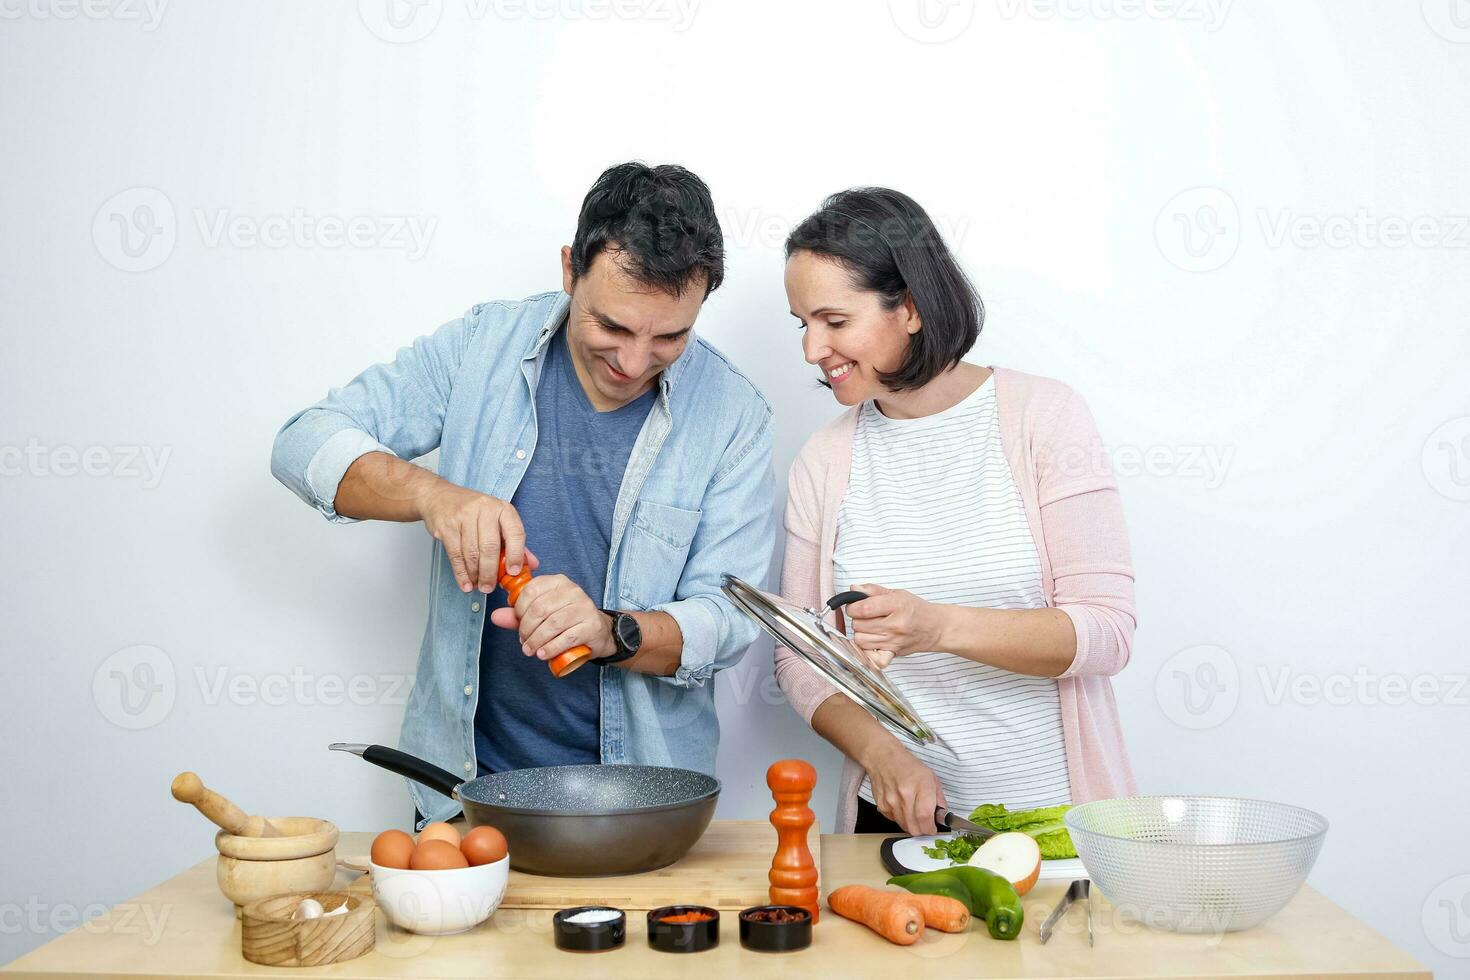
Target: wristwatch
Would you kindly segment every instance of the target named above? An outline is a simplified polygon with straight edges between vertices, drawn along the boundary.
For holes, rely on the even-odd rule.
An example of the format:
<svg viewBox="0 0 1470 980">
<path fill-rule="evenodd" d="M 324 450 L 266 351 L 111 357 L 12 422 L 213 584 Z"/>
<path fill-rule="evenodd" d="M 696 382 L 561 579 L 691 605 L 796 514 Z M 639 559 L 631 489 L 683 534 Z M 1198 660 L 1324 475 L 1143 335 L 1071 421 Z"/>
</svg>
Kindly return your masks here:
<svg viewBox="0 0 1470 980">
<path fill-rule="evenodd" d="M 612 634 L 615 645 L 615 653 L 591 661 L 603 665 L 615 664 L 631 658 L 638 653 L 642 641 L 641 628 L 635 617 L 625 612 L 603 609 L 603 613 L 612 619 Z"/>
</svg>

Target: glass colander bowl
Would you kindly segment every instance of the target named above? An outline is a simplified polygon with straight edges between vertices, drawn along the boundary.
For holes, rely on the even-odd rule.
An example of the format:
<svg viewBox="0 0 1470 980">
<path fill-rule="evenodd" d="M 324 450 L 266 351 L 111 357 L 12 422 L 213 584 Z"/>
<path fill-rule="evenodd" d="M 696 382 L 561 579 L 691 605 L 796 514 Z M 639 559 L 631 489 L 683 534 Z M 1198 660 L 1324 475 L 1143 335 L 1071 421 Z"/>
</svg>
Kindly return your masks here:
<svg viewBox="0 0 1470 980">
<path fill-rule="evenodd" d="M 1253 799 L 1199 796 L 1141 796 L 1101 800 L 1074 806 L 1063 817 L 1088 876 L 1125 918 L 1151 927 L 1189 933 L 1220 933 L 1251 928 L 1275 914 L 1294 896 L 1314 865 L 1329 823 L 1319 814 L 1296 806 Z"/>
</svg>

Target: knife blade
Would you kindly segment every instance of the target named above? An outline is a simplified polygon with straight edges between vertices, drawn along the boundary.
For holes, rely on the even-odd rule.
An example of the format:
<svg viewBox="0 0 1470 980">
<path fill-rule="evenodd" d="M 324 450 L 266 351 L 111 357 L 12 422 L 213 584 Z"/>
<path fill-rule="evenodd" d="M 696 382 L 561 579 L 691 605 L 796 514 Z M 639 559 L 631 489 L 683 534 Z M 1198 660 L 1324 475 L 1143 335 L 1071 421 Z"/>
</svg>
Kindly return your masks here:
<svg viewBox="0 0 1470 980">
<path fill-rule="evenodd" d="M 988 828 L 976 824 L 962 817 L 943 807 L 936 807 L 935 821 L 938 826 L 954 831 L 973 835 L 984 839 L 995 836 L 997 832 Z"/>
</svg>

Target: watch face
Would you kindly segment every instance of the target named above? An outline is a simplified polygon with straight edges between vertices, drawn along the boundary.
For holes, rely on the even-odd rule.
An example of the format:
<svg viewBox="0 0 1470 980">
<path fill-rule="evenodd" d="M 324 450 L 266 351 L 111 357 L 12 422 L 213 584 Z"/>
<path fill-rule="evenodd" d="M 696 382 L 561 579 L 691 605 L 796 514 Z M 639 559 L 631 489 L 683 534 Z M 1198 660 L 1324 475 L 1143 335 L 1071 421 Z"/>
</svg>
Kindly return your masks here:
<svg viewBox="0 0 1470 980">
<path fill-rule="evenodd" d="M 620 648 L 631 651 L 637 651 L 641 643 L 641 629 L 636 619 L 630 615 L 623 614 L 616 617 L 614 621 L 617 642 Z"/>
</svg>

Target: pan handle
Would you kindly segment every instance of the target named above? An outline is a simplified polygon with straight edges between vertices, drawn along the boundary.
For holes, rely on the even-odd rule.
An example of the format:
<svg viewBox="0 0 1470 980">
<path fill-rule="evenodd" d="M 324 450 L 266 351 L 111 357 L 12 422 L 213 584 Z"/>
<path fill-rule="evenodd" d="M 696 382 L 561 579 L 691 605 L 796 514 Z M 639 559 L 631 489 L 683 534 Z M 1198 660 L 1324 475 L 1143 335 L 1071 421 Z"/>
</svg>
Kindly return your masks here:
<svg viewBox="0 0 1470 980">
<path fill-rule="evenodd" d="M 419 758 L 390 747 L 374 744 L 332 743 L 327 747 L 332 750 L 349 752 L 360 756 L 370 763 L 424 785 L 454 799 L 458 799 L 457 791 L 464 781 L 452 773 Z"/>
</svg>

